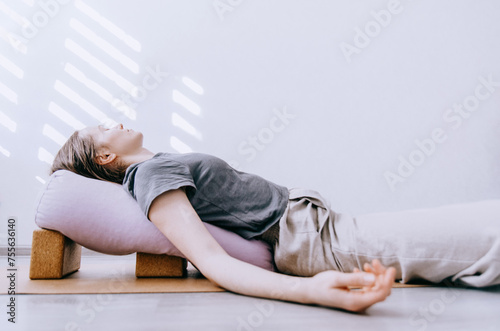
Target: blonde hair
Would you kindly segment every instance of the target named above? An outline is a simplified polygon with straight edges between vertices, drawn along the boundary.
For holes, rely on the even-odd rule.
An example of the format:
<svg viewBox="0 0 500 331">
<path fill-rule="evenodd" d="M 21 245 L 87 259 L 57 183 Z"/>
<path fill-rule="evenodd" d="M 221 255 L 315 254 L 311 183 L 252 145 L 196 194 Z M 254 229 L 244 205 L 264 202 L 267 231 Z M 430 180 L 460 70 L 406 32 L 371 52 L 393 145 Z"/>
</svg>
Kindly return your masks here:
<svg viewBox="0 0 500 331">
<path fill-rule="evenodd" d="M 61 148 L 54 159 L 51 169 L 51 174 L 59 170 L 68 170 L 80 175 L 91 178 L 108 181 L 121 184 L 123 180 L 127 166 L 122 163 L 118 160 L 106 165 L 102 165 L 96 162 L 97 156 L 97 146 L 93 138 L 89 135 L 81 135 L 76 130 Z"/>
</svg>

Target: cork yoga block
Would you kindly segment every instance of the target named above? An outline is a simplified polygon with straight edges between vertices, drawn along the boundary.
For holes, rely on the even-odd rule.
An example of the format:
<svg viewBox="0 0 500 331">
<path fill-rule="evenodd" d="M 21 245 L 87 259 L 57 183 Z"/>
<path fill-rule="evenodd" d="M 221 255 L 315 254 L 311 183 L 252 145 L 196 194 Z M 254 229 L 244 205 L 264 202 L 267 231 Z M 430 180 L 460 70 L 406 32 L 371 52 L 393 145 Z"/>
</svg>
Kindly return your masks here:
<svg viewBox="0 0 500 331">
<path fill-rule="evenodd" d="M 38 229 L 33 231 L 33 238 L 31 254 L 30 269 L 30 279 L 54 279 L 61 278 L 80 269 L 81 255 L 81 246 L 60 233 L 56 231 L 42 229 Z"/>
<path fill-rule="evenodd" d="M 171 256 L 163 254 L 159 255 L 155 254 L 143 253 L 138 252 L 136 256 L 136 277 L 185 277 L 187 274 L 187 263 L 186 259 L 174 256 Z"/>
<path fill-rule="evenodd" d="M 59 279 L 80 269 L 81 255 L 82 246 L 76 243 L 69 238 L 56 231 L 43 229 L 36 229 L 33 233 L 33 237 L 30 266 L 30 279 Z M 187 261 L 183 258 L 161 254 L 136 253 L 136 277 L 185 277 L 187 274 Z"/>
</svg>

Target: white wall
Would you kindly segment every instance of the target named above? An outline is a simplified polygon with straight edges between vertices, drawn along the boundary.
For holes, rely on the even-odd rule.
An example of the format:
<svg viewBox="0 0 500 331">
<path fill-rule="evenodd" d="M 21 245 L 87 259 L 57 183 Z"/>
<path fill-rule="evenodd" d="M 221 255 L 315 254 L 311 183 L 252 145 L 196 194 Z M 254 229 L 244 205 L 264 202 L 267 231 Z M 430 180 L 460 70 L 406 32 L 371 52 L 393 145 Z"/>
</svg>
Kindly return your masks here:
<svg viewBox="0 0 500 331">
<path fill-rule="evenodd" d="M 184 151 L 171 142 L 174 136 L 191 150 L 214 154 L 229 161 L 242 170 L 256 173 L 283 185 L 308 187 L 321 191 L 337 210 L 354 213 L 436 206 L 442 204 L 500 197 L 500 83 L 485 88 L 481 80 L 500 82 L 500 2 L 493 0 L 402 1 L 255 0 L 249 1 L 229 0 L 167 1 L 79 0 L 61 4 L 55 0 L 0 0 L 0 222 L 1 245 L 5 245 L 7 217 L 17 217 L 18 245 L 30 245 L 33 228 L 34 202 L 48 171 L 48 160 L 60 147 L 59 142 L 70 135 L 75 129 L 53 113 L 61 108 L 84 126 L 95 125 L 105 119 L 145 132 L 145 145 L 154 151 Z M 133 86 L 147 87 L 145 98 L 134 105 L 135 118 L 131 119 L 114 107 Z M 391 186 L 386 177 L 388 171 L 397 175 L 401 157 L 422 163 L 412 171 L 401 168 L 400 181 Z M 428 156 L 419 151 L 415 141 L 429 139 L 433 131 L 440 136 Z M 196 115 L 172 99 L 180 92 L 200 110 Z M 155 87 L 148 70 L 169 72 Z M 190 133 L 172 123 L 181 117 L 196 132 Z M 204 89 L 201 95 L 184 83 L 185 76 Z M 462 111 L 464 119 L 452 110 L 465 102 L 470 110 Z M 282 124 L 275 116 L 285 111 L 291 117 Z M 23 19 L 40 26 L 37 31 L 25 27 Z M 255 137 L 263 150 L 252 148 L 250 137 Z M 361 35 L 358 29 L 367 29 L 372 37 Z"/>
</svg>

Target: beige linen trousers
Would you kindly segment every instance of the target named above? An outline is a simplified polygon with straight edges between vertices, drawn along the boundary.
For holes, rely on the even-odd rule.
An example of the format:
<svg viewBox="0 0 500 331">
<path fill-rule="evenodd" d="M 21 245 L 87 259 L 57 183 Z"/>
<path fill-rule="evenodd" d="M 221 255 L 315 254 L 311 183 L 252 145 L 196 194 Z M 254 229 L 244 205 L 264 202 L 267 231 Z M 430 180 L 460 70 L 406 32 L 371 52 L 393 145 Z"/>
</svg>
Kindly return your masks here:
<svg viewBox="0 0 500 331">
<path fill-rule="evenodd" d="M 447 281 L 459 285 L 481 287 L 500 284 L 500 200 L 489 200 L 424 209 L 368 214 L 355 217 L 345 214 L 332 211 L 327 201 L 316 191 L 304 189 L 291 189 L 287 208 L 279 223 L 279 235 L 274 248 L 275 264 L 280 272 L 302 276 L 310 276 L 325 270 L 336 270 L 344 272 L 352 272 L 354 267 L 362 269 L 363 263 L 378 259 L 386 266 L 394 266 L 397 271 L 396 278 L 405 284 L 419 279 L 436 283 Z"/>
</svg>

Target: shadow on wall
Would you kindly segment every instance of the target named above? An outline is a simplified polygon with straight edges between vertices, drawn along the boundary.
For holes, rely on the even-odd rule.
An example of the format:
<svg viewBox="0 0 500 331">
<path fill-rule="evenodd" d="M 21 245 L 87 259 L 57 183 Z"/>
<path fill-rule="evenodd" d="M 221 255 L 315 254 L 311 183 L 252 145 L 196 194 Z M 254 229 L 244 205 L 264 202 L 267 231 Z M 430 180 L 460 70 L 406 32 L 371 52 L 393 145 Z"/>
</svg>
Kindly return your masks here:
<svg viewBox="0 0 500 331">
<path fill-rule="evenodd" d="M 14 79 L 20 81 L 36 77 L 37 73 L 26 72 L 22 67 L 23 57 L 38 55 L 42 50 L 37 49 L 36 39 L 42 38 L 51 25 L 59 26 L 64 35 L 50 47 L 60 48 L 64 55 L 62 66 L 63 74 L 55 77 L 52 84 L 55 94 L 47 103 L 43 116 L 42 136 L 36 135 L 36 159 L 47 165 L 51 164 L 55 154 L 73 132 L 89 125 L 101 124 L 114 127 L 119 121 L 129 125 L 138 119 L 137 108 L 157 89 L 171 78 L 171 74 L 157 64 L 153 64 L 142 67 L 138 64 L 141 59 L 141 43 L 121 27 L 117 25 L 84 1 L 52 0 L 40 1 L 25 0 L 17 2 L 0 1 L 0 15 L 7 17 L 0 22 L 0 36 L 3 50 L 0 54 L 0 64 L 10 75 L 0 78 L 0 98 L 9 103 L 0 110 L 0 125 L 9 132 L 16 135 L 16 139 L 3 139 L 0 145 L 0 153 L 8 159 L 20 151 L 15 141 L 29 141 L 33 139 L 33 132 L 28 132 L 30 137 L 20 136 L 19 127 L 24 121 L 17 109 L 23 96 L 12 88 Z M 185 76 L 180 79 L 182 85 L 172 91 L 172 101 L 180 107 L 171 113 L 171 124 L 201 142 L 202 138 L 201 131 L 191 124 L 190 116 L 200 116 L 202 110 L 195 100 L 204 93 L 204 88 L 190 78 Z M 187 152 L 193 150 L 180 136 L 170 136 L 171 147 L 179 152 Z M 47 175 L 38 173 L 35 178 L 43 184 Z"/>
</svg>

